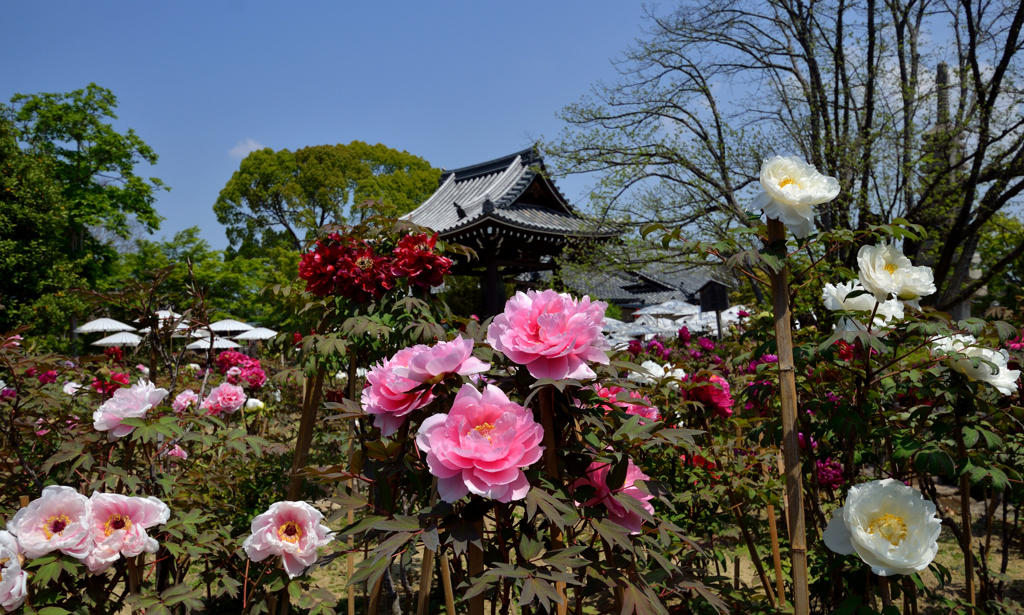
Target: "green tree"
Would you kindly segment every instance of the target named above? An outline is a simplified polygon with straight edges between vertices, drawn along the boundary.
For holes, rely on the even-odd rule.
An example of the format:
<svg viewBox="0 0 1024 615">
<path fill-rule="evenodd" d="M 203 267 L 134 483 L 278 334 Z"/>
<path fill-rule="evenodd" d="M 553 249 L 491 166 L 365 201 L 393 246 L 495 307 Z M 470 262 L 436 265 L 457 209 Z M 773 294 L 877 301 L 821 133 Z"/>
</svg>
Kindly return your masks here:
<svg viewBox="0 0 1024 615">
<path fill-rule="evenodd" d="M 161 220 L 154 207 L 157 191 L 164 188 L 160 179 L 136 176 L 135 165 L 156 162 L 157 154 L 130 129 L 121 134 L 108 121 L 115 119 L 116 97 L 108 90 L 92 84 L 84 89 L 64 94 L 19 94 L 12 97 L 10 106 L 0 104 L 0 171 L 4 187 L 0 200 L 0 258 L 5 274 L 0 282 L 0 295 L 7 308 L 0 316 L 0 330 L 19 324 L 33 324 L 35 335 L 54 337 L 76 326 L 76 318 L 88 308 L 79 298 L 67 292 L 71 287 L 94 288 L 110 272 L 117 255 L 113 249 L 97 239 L 94 232 L 102 228 L 126 237 L 134 219 L 147 231 L 157 229 Z"/>
<path fill-rule="evenodd" d="M 276 245 L 299 251 L 323 225 L 358 221 L 373 213 L 400 215 L 412 210 L 436 189 L 440 171 L 421 158 L 380 144 L 373 145 L 355 141 L 349 144 L 313 146 L 294 151 L 265 149 L 249 153 L 221 192 L 214 208 L 218 221 L 226 226 L 231 251 L 247 256 Z M 359 207 L 368 201 L 374 202 L 368 207 Z"/>
</svg>

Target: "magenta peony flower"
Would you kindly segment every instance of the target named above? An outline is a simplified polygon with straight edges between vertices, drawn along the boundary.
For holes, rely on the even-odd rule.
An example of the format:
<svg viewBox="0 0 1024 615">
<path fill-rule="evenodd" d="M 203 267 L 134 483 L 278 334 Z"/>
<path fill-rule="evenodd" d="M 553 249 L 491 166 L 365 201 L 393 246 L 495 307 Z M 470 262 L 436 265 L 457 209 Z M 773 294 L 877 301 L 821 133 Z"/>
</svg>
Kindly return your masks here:
<svg viewBox="0 0 1024 615">
<path fill-rule="evenodd" d="M 247 397 L 242 387 L 225 382 L 211 390 L 209 394 L 203 402 L 201 407 L 206 410 L 206 415 L 219 416 L 226 414 L 232 414 L 239 410 L 244 404 Z"/>
<path fill-rule="evenodd" d="M 183 460 L 187 460 L 188 456 L 188 453 L 178 445 L 174 445 L 167 453 L 167 457 L 172 457 Z"/>
<path fill-rule="evenodd" d="M 19 556 L 20 548 L 14 536 L 6 531 L 0 529 L 0 605 L 5 611 L 10 612 L 15 610 L 23 604 L 27 596 L 27 587 L 28 573 L 21 568 L 21 562 Z"/>
<path fill-rule="evenodd" d="M 19 510 L 7 525 L 8 531 L 16 537 L 19 545 L 27 557 L 35 559 L 56 550 L 79 559 L 85 558 L 92 549 L 93 545 L 88 523 L 91 504 L 90 500 L 73 489 L 65 486 L 49 486 L 44 488 L 41 497 L 30 502 L 28 506 Z"/>
<path fill-rule="evenodd" d="M 176 413 L 180 414 L 186 411 L 191 406 L 198 403 L 199 397 L 193 390 L 187 389 L 176 396 L 172 403 L 172 408 Z"/>
<path fill-rule="evenodd" d="M 156 387 L 150 382 L 141 379 L 138 383 L 128 388 L 120 388 L 114 391 L 112 397 L 103 403 L 94 413 L 94 428 L 98 431 L 104 431 L 109 432 L 108 437 L 112 440 L 125 436 L 133 431 L 134 427 L 121 423 L 124 418 L 144 418 L 149 410 L 161 402 L 168 394 L 167 390 Z"/>
<path fill-rule="evenodd" d="M 94 546 L 84 561 L 91 572 L 98 574 L 108 569 L 122 554 L 126 557 L 136 557 L 144 552 L 155 553 L 159 547 L 158 542 L 146 534 L 148 528 L 167 523 L 171 512 L 165 503 L 152 496 L 146 498 L 94 492 L 90 498 L 91 511 L 87 522 Z"/>
<path fill-rule="evenodd" d="M 488 329 L 487 342 L 514 362 L 525 366 L 535 378 L 568 379 L 594 378 L 596 375 L 586 362 L 609 363 L 606 351 L 611 348 L 602 333 L 606 303 L 598 301 L 592 303 L 587 295 L 578 301 L 574 297 L 548 289 L 539 293 L 535 291 L 519 292 L 507 302 L 503 313 L 495 317 Z"/>
<path fill-rule="evenodd" d="M 423 421 L 416 438 L 417 447 L 425 453 L 430 472 L 438 478 L 438 495 L 446 502 L 454 502 L 471 493 L 503 502 L 523 499 L 531 487 L 522 470 L 540 459 L 542 454 L 543 427 L 534 421 L 531 411 L 509 400 L 503 391 L 492 385 L 487 385 L 482 393 L 467 383 L 458 391 L 449 414 L 436 414 Z"/>
<path fill-rule="evenodd" d="M 677 332 L 679 340 L 683 342 L 684 346 L 687 346 L 691 343 L 692 335 L 687 326 L 683 326 Z"/>
<path fill-rule="evenodd" d="M 827 458 L 824 462 L 820 460 L 816 461 L 817 478 L 819 485 L 831 489 L 838 489 L 844 484 L 844 474 L 843 465 L 838 461 Z"/>
<path fill-rule="evenodd" d="M 251 561 L 258 562 L 270 556 L 281 556 L 286 571 L 290 578 L 296 577 L 317 560 L 317 548 L 325 546 L 333 539 L 328 535 L 332 530 L 319 522 L 324 518 L 321 513 L 305 502 L 282 501 L 272 504 L 267 511 L 255 517 L 251 524 L 251 535 L 243 542 L 243 548 Z"/>
<path fill-rule="evenodd" d="M 48 384 L 56 382 L 57 378 L 57 372 L 54 370 L 48 370 L 38 375 L 37 378 L 40 384 Z"/>
<path fill-rule="evenodd" d="M 729 383 L 720 376 L 703 373 L 692 377 L 691 382 L 705 384 L 691 388 L 688 392 L 688 396 L 692 399 L 701 402 L 705 408 L 714 412 L 718 417 L 725 418 L 731 416 L 734 403 L 731 394 Z"/>
<path fill-rule="evenodd" d="M 389 436 L 395 433 L 404 422 L 407 415 L 429 403 L 434 397 L 429 388 L 416 390 L 424 383 L 408 375 L 410 362 L 427 347 L 415 346 L 401 350 L 392 357 L 372 367 L 366 377 L 366 385 L 362 392 L 361 401 L 364 411 L 374 416 L 374 425 L 380 429 L 383 436 Z"/>
<path fill-rule="evenodd" d="M 415 346 L 419 351 L 410 358 L 406 367 L 398 367 L 397 372 L 409 379 L 420 383 L 435 382 L 448 375 L 455 374 L 466 376 L 484 372 L 491 366 L 472 356 L 474 344 L 472 339 L 465 339 L 460 336 L 453 340 L 439 343 L 431 347 L 423 346 Z"/>
<path fill-rule="evenodd" d="M 653 496 L 640 490 L 634 483 L 651 478 L 646 475 L 635 465 L 631 459 L 627 459 L 627 468 L 626 477 L 623 485 L 614 491 L 610 490 L 606 482 L 610 468 L 609 463 L 595 461 L 591 463 L 586 472 L 586 476 L 576 480 L 573 484 L 574 489 L 584 485 L 590 485 L 597 491 L 596 495 L 581 505 L 590 506 L 602 504 L 608 509 L 610 520 L 634 534 L 640 533 L 643 519 L 638 513 L 631 511 L 617 501 L 614 496 L 619 493 L 632 497 L 637 500 L 644 509 L 653 514 L 654 508 L 649 502 Z"/>
</svg>

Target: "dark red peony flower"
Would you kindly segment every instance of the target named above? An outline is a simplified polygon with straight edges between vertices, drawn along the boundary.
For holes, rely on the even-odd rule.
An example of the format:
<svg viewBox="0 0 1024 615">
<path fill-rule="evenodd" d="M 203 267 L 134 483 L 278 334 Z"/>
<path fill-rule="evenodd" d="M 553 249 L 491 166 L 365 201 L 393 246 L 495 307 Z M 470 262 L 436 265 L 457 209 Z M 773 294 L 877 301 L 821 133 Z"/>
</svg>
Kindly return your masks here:
<svg viewBox="0 0 1024 615">
<path fill-rule="evenodd" d="M 439 286 L 443 281 L 443 276 L 449 272 L 453 261 L 435 252 L 434 248 L 437 240 L 437 234 L 431 237 L 424 234 L 409 235 L 400 240 L 394 252 L 395 260 L 393 271 L 395 276 L 408 278 L 410 284 L 423 287 Z"/>
<path fill-rule="evenodd" d="M 130 376 L 126 373 L 113 372 L 106 381 L 98 378 L 92 381 L 91 386 L 97 392 L 105 396 L 112 395 L 115 390 L 130 385 Z"/>
</svg>

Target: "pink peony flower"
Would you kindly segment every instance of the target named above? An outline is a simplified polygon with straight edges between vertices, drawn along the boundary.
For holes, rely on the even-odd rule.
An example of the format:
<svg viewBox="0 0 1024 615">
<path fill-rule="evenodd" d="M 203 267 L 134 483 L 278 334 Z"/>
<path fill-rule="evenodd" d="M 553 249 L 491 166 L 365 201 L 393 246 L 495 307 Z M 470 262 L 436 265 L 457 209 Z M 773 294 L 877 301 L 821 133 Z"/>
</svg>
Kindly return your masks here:
<svg viewBox="0 0 1024 615">
<path fill-rule="evenodd" d="M 101 405 L 94 413 L 94 428 L 98 431 L 104 431 L 111 432 L 107 435 L 111 440 L 125 436 L 133 431 L 134 427 L 121 423 L 124 418 L 144 418 L 149 410 L 161 402 L 168 394 L 167 390 L 160 388 L 145 380 L 140 380 L 137 384 L 127 388 L 122 388 L 115 390 L 113 396 Z"/>
<path fill-rule="evenodd" d="M 407 415 L 429 403 L 434 397 L 429 388 L 423 389 L 423 382 L 408 375 L 410 362 L 422 352 L 425 346 L 415 346 L 401 350 L 392 357 L 372 367 L 366 377 L 366 385 L 362 392 L 361 403 L 365 412 L 374 415 L 374 425 L 380 429 L 383 436 L 390 436 L 398 430 L 404 422 Z"/>
<path fill-rule="evenodd" d="M 619 394 L 627 390 L 617 386 L 612 386 L 606 387 L 595 384 L 593 387 L 597 395 L 609 401 L 611 405 L 604 405 L 606 411 L 611 411 L 613 406 L 623 410 L 627 414 L 640 416 L 652 421 L 660 420 L 660 413 L 658 409 L 648 404 L 651 401 L 644 395 L 637 391 L 628 390 L 628 396 L 633 399 L 644 400 L 647 404 L 636 404 L 625 401 L 619 399 Z"/>
<path fill-rule="evenodd" d="M 44 488 L 41 497 L 30 502 L 28 506 L 19 510 L 7 525 L 8 531 L 14 535 L 26 556 L 34 559 L 56 550 L 79 559 L 85 558 L 94 546 L 88 526 L 91 505 L 90 500 L 73 489 L 65 486 L 49 486 Z"/>
<path fill-rule="evenodd" d="M 333 539 L 328 535 L 331 530 L 319 522 L 324 518 L 321 513 L 305 502 L 282 501 L 272 504 L 267 511 L 255 517 L 251 524 L 251 535 L 243 542 L 243 548 L 251 561 L 259 562 L 270 556 L 281 555 L 286 572 L 290 578 L 296 577 L 317 560 L 317 548 L 325 546 Z"/>
<path fill-rule="evenodd" d="M 178 445 L 174 445 L 167 453 L 167 457 L 172 457 L 183 460 L 187 460 L 188 456 L 188 453 Z"/>
<path fill-rule="evenodd" d="M 491 366 L 472 356 L 474 344 L 472 339 L 465 339 L 460 336 L 453 340 L 436 344 L 432 347 L 422 346 L 413 347 L 420 351 L 410 358 L 407 367 L 398 369 L 398 373 L 412 380 L 420 382 L 435 382 L 451 374 L 455 374 L 467 376 L 484 372 Z"/>
<path fill-rule="evenodd" d="M 211 390 L 209 394 L 203 402 L 201 407 L 206 410 L 206 415 L 219 416 L 226 414 L 232 414 L 239 410 L 244 404 L 247 397 L 242 387 L 225 382 Z"/>
<path fill-rule="evenodd" d="M 231 367 L 225 372 L 225 376 L 229 378 L 238 376 L 242 373 L 242 369 L 236 365 Z"/>
<path fill-rule="evenodd" d="M 57 378 L 57 372 L 54 370 L 50 370 L 42 373 L 37 376 L 38 381 L 42 384 L 48 384 L 56 382 Z"/>
<path fill-rule="evenodd" d="M 594 378 L 596 375 L 586 362 L 609 363 L 606 351 L 611 348 L 602 333 L 606 303 L 598 301 L 593 302 L 586 296 L 579 300 L 567 294 L 548 289 L 539 293 L 535 291 L 519 292 L 507 302 L 503 313 L 495 317 L 488 329 L 487 342 L 503 353 L 512 361 L 525 366 L 535 378 L 568 379 Z"/>
<path fill-rule="evenodd" d="M 707 410 L 712 410 L 718 417 L 725 418 L 731 416 L 734 403 L 731 394 L 729 383 L 720 376 L 703 373 L 692 377 L 691 382 L 705 384 L 691 388 L 688 392 L 688 396 L 692 399 L 701 402 Z"/>
<path fill-rule="evenodd" d="M 186 411 L 191 406 L 198 403 L 199 397 L 193 390 L 187 389 L 176 396 L 172 403 L 172 408 L 176 413 L 180 414 Z"/>
<path fill-rule="evenodd" d="M 28 573 L 22 569 L 19 556 L 20 548 L 14 536 L 6 531 L 0 529 L 0 605 L 8 612 L 14 611 L 23 604 L 27 596 L 27 587 Z"/>
<path fill-rule="evenodd" d="M 455 502 L 469 493 L 504 502 L 523 499 L 531 487 L 522 469 L 538 461 L 542 454 L 543 428 L 534 420 L 531 412 L 508 399 L 504 392 L 492 385 L 487 385 L 482 393 L 467 383 L 458 391 L 449 414 L 436 414 L 423 421 L 416 438 L 417 447 L 425 454 L 430 472 L 438 478 L 438 495 L 446 502 Z"/>
<path fill-rule="evenodd" d="M 634 483 L 651 478 L 646 475 L 635 465 L 631 459 L 627 459 L 627 469 L 625 481 L 618 489 L 612 491 L 607 484 L 607 480 L 611 464 L 597 461 L 591 463 L 586 472 L 586 476 L 576 480 L 573 484 L 574 489 L 584 485 L 590 485 L 597 491 L 596 495 L 590 499 L 582 503 L 583 507 L 603 504 L 608 510 L 610 520 L 634 534 L 639 534 L 643 518 L 637 513 L 629 510 L 615 499 L 615 494 L 623 494 L 635 498 L 644 509 L 653 514 L 654 508 L 649 502 L 653 496 L 640 490 Z"/>
<path fill-rule="evenodd" d="M 90 498 L 91 511 L 87 522 L 94 546 L 84 561 L 91 572 L 98 574 L 108 569 L 122 554 L 126 557 L 136 557 L 144 552 L 155 553 L 158 548 L 158 542 L 146 533 L 148 528 L 167 523 L 170 513 L 166 504 L 152 496 L 146 498 L 94 492 Z"/>
</svg>

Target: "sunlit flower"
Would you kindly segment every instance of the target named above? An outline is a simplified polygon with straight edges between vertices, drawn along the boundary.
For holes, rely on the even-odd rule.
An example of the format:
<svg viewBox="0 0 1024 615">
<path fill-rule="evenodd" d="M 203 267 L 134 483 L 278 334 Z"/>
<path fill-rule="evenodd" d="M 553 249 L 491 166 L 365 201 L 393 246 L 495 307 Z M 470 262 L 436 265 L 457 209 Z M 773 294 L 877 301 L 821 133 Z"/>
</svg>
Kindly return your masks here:
<svg viewBox="0 0 1024 615">
<path fill-rule="evenodd" d="M 941 522 L 936 516 L 936 508 L 933 503 L 925 500 L 920 492 L 894 479 L 884 479 L 853 486 L 848 493 L 844 506 L 835 511 L 823 535 L 826 546 L 834 552 L 844 555 L 856 553 L 877 575 L 886 576 L 915 573 L 927 568 L 938 551 L 937 540 L 941 530 Z"/>
<path fill-rule="evenodd" d="M 254 398 L 248 398 L 245 403 L 245 407 L 246 411 L 259 411 L 265 409 L 265 404 L 261 400 Z"/>
<path fill-rule="evenodd" d="M 199 397 L 193 390 L 187 389 L 176 396 L 172 403 L 172 409 L 177 413 L 181 414 L 191 406 L 198 403 Z"/>
<path fill-rule="evenodd" d="M 531 412 L 509 399 L 501 389 L 488 384 L 482 393 L 467 383 L 459 390 L 448 414 L 436 414 L 423 421 L 416 438 L 417 447 L 425 454 L 430 472 L 438 478 L 438 494 L 445 502 L 454 502 L 471 493 L 503 502 L 523 499 L 531 488 L 523 470 L 540 459 L 542 452 L 543 428 L 535 421 Z"/>
<path fill-rule="evenodd" d="M 113 396 L 101 405 L 94 413 L 94 428 L 98 431 L 104 431 L 109 432 L 109 438 L 114 439 L 126 436 L 134 430 L 134 426 L 123 424 L 122 420 L 126 418 L 144 418 L 149 410 L 161 402 L 168 394 L 167 390 L 155 387 L 153 383 L 141 379 L 138 383 L 128 388 L 121 388 L 114 391 Z"/>
<path fill-rule="evenodd" d="M 94 492 L 90 498 L 91 506 L 88 524 L 94 546 L 84 561 L 89 570 L 95 574 L 105 571 L 121 556 L 134 557 L 144 553 L 156 553 L 159 543 L 145 531 L 149 528 L 167 523 L 170 513 L 168 506 L 155 497 L 131 497 L 123 495 Z"/>
<path fill-rule="evenodd" d="M 399 373 L 414 381 L 423 382 L 432 382 L 451 374 L 457 374 L 466 376 L 486 372 L 490 365 L 472 356 L 474 344 L 472 339 L 462 338 L 460 334 L 453 340 L 438 343 L 432 346 L 415 346 L 420 350 L 409 361 L 407 367 L 397 369 Z"/>
<path fill-rule="evenodd" d="M 679 382 L 686 377 L 685 371 L 680 368 L 676 368 L 671 364 L 667 363 L 663 364 L 659 364 L 653 361 L 648 360 L 641 363 L 641 366 L 649 375 L 636 371 L 630 372 L 628 379 L 644 385 L 654 385 L 663 380 L 667 379 L 670 387 L 675 388 L 679 388 Z"/>
<path fill-rule="evenodd" d="M 318 557 L 317 549 L 331 543 L 330 528 L 320 523 L 324 516 L 309 504 L 299 501 L 281 501 L 272 504 L 268 510 L 254 518 L 251 524 L 251 535 L 243 542 L 243 548 L 251 561 L 258 562 L 272 556 L 281 556 L 286 573 L 292 578 L 300 575 L 307 568 L 315 563 Z"/>
<path fill-rule="evenodd" d="M 931 268 L 924 266 L 915 267 L 898 247 L 883 242 L 875 246 L 866 245 L 861 247 L 858 253 L 859 281 L 864 288 L 873 294 L 879 302 L 895 297 L 914 307 L 919 307 L 919 299 L 934 293 L 936 289 Z"/>
<path fill-rule="evenodd" d="M 848 282 L 835 285 L 828 283 L 824 285 L 823 294 L 823 301 L 826 308 L 833 311 L 854 311 L 864 313 L 867 318 L 874 312 L 873 329 L 885 328 L 893 321 L 903 320 L 904 314 L 904 308 L 903 303 L 895 299 L 879 301 L 857 282 Z M 835 327 L 840 330 L 866 330 L 865 326 L 860 320 L 843 317 Z M 859 290 L 861 294 L 849 297 Z"/>
<path fill-rule="evenodd" d="M 63 385 L 62 389 L 65 394 L 72 397 L 76 395 L 82 387 L 81 383 L 76 382 L 72 381 L 68 381 Z"/>
<path fill-rule="evenodd" d="M 487 340 L 489 344 L 506 355 L 511 361 L 525 366 L 535 378 L 568 379 L 594 378 L 597 374 L 589 367 L 588 362 L 607 364 L 609 359 L 605 351 L 611 348 L 602 333 L 606 303 L 598 301 L 592 302 L 587 295 L 578 300 L 570 295 L 548 289 L 541 292 L 531 290 L 526 293 L 520 292 L 507 301 L 504 312 L 495 317 L 488 329 Z"/>
<path fill-rule="evenodd" d="M 207 411 L 206 414 L 214 416 L 219 416 L 227 414 L 233 414 L 242 408 L 247 398 L 246 394 L 241 386 L 234 385 L 228 382 L 224 382 L 210 391 L 209 395 L 203 401 L 201 407 Z"/>
<path fill-rule="evenodd" d="M 800 238 L 807 236 L 815 229 L 813 206 L 831 201 L 838 196 L 840 189 L 838 181 L 833 177 L 822 175 L 812 166 L 795 157 L 776 156 L 763 161 L 760 172 L 760 180 L 762 192 L 756 196 L 752 205 L 754 209 L 763 209 L 767 218 L 782 221 L 795 237 Z"/>
<path fill-rule="evenodd" d="M 23 604 L 27 596 L 27 587 L 28 573 L 21 568 L 21 562 L 19 557 L 20 549 L 14 536 L 6 531 L 0 529 L 0 605 L 8 612 L 14 611 Z"/>
<path fill-rule="evenodd" d="M 361 403 L 364 411 L 374 416 L 374 425 L 380 429 L 383 436 L 389 436 L 397 432 L 410 413 L 424 406 L 434 398 L 431 390 L 422 382 L 408 376 L 408 367 L 411 360 L 421 352 L 424 347 L 412 347 L 401 350 L 392 357 L 372 366 L 366 377 L 366 385 L 361 394 Z"/>
<path fill-rule="evenodd" d="M 443 281 L 443 276 L 449 272 L 454 261 L 435 252 L 437 237 L 436 232 L 432 237 L 422 234 L 412 234 L 402 238 L 394 250 L 395 259 L 392 270 L 394 275 L 400 277 L 408 277 L 409 284 L 424 287 L 439 286 Z"/>
<path fill-rule="evenodd" d="M 585 506 L 604 505 L 608 510 L 608 518 L 633 534 L 640 533 L 643 519 L 639 513 L 632 511 L 615 499 L 615 495 L 622 494 L 634 498 L 644 510 L 653 515 L 654 509 L 650 501 L 654 496 L 639 489 L 636 483 L 650 478 L 637 467 L 631 459 L 627 459 L 627 468 L 624 483 L 613 491 L 607 484 L 611 463 L 593 461 L 588 468 L 585 477 L 577 479 L 573 484 L 573 490 L 585 485 L 593 487 L 597 494 L 581 504 Z"/>
<path fill-rule="evenodd" d="M 971 381 L 981 381 L 995 388 L 1004 395 L 1012 395 L 1017 389 L 1017 382 L 1022 371 L 1008 369 L 1009 354 L 1005 349 L 997 350 L 976 346 L 977 340 L 971 335 L 954 335 L 937 339 L 933 343 L 934 353 L 948 356 L 947 364 L 957 371 L 963 374 Z"/>
<path fill-rule="evenodd" d="M 16 537 L 19 545 L 28 558 L 37 558 L 56 550 L 79 559 L 85 558 L 93 547 L 88 521 L 90 510 L 90 500 L 73 489 L 65 486 L 49 486 L 44 488 L 40 497 L 19 510 L 7 525 L 7 530 Z"/>
</svg>

